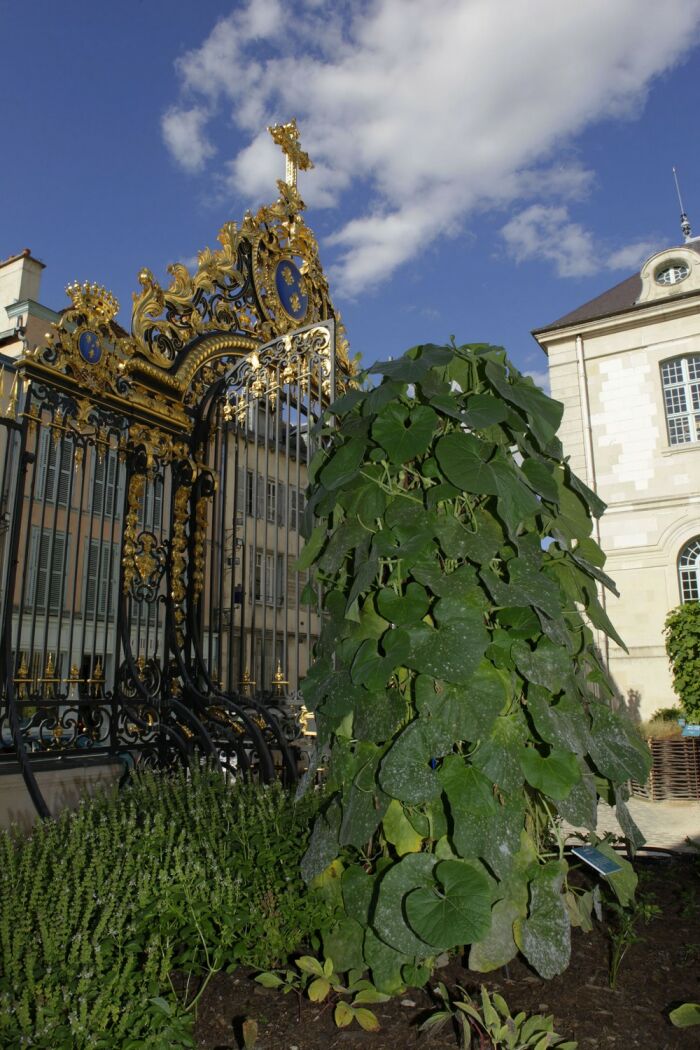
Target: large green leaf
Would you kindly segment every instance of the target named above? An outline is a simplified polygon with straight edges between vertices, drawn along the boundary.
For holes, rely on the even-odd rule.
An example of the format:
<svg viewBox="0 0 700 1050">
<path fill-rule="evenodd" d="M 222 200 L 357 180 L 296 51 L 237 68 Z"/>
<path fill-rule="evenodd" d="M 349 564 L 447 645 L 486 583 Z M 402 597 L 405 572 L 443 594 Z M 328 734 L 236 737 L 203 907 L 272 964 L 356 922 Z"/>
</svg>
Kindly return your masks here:
<svg viewBox="0 0 700 1050">
<path fill-rule="evenodd" d="M 515 923 L 516 941 L 528 961 L 543 978 L 550 979 L 565 971 L 570 958 L 570 923 L 561 890 L 563 878 L 558 863 L 553 862 L 542 867 L 530 884 L 530 904 L 528 918 Z"/>
<path fill-rule="evenodd" d="M 506 371 L 502 365 L 489 360 L 485 369 L 487 376 L 500 395 L 512 404 L 525 411 L 531 430 L 542 446 L 546 447 L 555 436 L 563 415 L 563 404 L 550 398 L 530 381 L 521 376 L 516 370 L 511 368 L 511 382 Z"/>
<path fill-rule="evenodd" d="M 405 988 L 405 982 L 402 976 L 402 968 L 412 962 L 412 956 L 408 956 L 396 950 L 378 938 L 371 928 L 367 927 L 365 931 L 365 936 L 363 949 L 365 961 L 371 972 L 372 983 L 377 990 L 388 995 L 397 995 Z"/>
<path fill-rule="evenodd" d="M 372 437 L 384 448 L 393 463 L 405 463 L 426 452 L 431 442 L 434 430 L 439 418 L 432 408 L 418 404 L 409 407 L 399 402 L 392 402 L 385 406 L 375 420 L 372 427 Z"/>
<path fill-rule="evenodd" d="M 581 779 L 574 784 L 566 798 L 557 801 L 557 808 L 561 816 L 575 828 L 585 828 L 591 831 L 595 831 L 597 824 L 597 811 L 598 799 L 595 784 L 595 780 L 589 769 L 581 767 Z"/>
<path fill-rule="evenodd" d="M 552 466 L 539 459 L 527 457 L 522 464 L 522 472 L 528 483 L 536 493 L 549 502 L 558 503 L 559 499 L 559 490 L 553 475 Z"/>
<path fill-rule="evenodd" d="M 587 754 L 590 743 L 590 720 L 584 709 L 580 700 L 566 695 L 554 702 L 550 693 L 545 689 L 530 685 L 527 692 L 527 708 L 538 733 L 545 742 L 582 755 Z"/>
<path fill-rule="evenodd" d="M 450 835 L 457 853 L 463 858 L 475 858 L 483 856 L 497 815 L 498 803 L 494 796 L 492 783 L 486 776 L 472 766 L 466 764 L 461 755 L 447 755 L 439 772 L 439 778 L 448 800 L 451 819 Z"/>
<path fill-rule="evenodd" d="M 382 617 L 398 626 L 402 626 L 420 622 L 429 610 L 430 600 L 424 587 L 417 583 L 409 582 L 404 593 L 400 594 L 390 588 L 385 588 L 380 591 L 377 597 L 377 605 Z"/>
<path fill-rule="evenodd" d="M 622 783 L 631 778 L 641 783 L 645 782 L 651 766 L 651 757 L 648 747 L 626 716 L 617 714 L 605 705 L 598 702 L 593 702 L 589 705 L 592 716 L 592 730 L 589 753 L 599 773 L 617 783 Z"/>
<path fill-rule="evenodd" d="M 481 660 L 489 640 L 480 611 L 466 606 L 459 622 L 451 622 L 437 629 L 424 625 L 407 629 L 412 644 L 408 666 L 439 679 L 459 684 L 468 683 Z"/>
<path fill-rule="evenodd" d="M 441 950 L 447 950 L 458 945 L 471 943 L 484 937 L 490 927 L 490 884 L 485 872 L 480 866 L 463 861 L 444 860 L 438 863 L 434 870 L 435 884 L 432 888 L 417 888 L 406 896 L 405 909 L 409 924 L 421 939 Z"/>
<path fill-rule="evenodd" d="M 546 639 L 541 639 L 533 650 L 524 640 L 517 639 L 513 644 L 511 652 L 519 671 L 525 680 L 544 687 L 554 694 L 561 692 L 565 687 L 570 675 L 571 663 L 569 654 Z"/>
<path fill-rule="evenodd" d="M 514 711 L 498 717 L 488 738 L 481 743 L 472 756 L 472 762 L 478 768 L 498 787 L 509 794 L 521 790 L 523 779 L 519 759 L 523 746 L 528 736 L 527 727 L 520 711 Z"/>
<path fill-rule="evenodd" d="M 555 800 L 566 798 L 574 785 L 582 776 L 576 756 L 567 751 L 553 747 L 547 756 L 543 755 L 533 748 L 522 749 L 519 756 L 522 770 L 529 784 Z"/>
<path fill-rule="evenodd" d="M 336 490 L 354 477 L 365 454 L 366 448 L 365 442 L 359 437 L 353 437 L 334 449 L 325 465 L 320 471 L 319 475 L 320 481 L 327 490 Z"/>
<path fill-rule="evenodd" d="M 341 809 L 338 801 L 334 800 L 323 813 L 316 818 L 307 850 L 301 862 L 301 873 L 304 880 L 308 883 L 327 868 L 339 854 L 338 835 L 341 818 Z"/>
<path fill-rule="evenodd" d="M 609 842 L 601 841 L 596 844 L 596 848 L 609 859 L 614 861 L 621 869 L 606 877 L 608 882 L 622 906 L 627 907 L 633 901 L 638 882 L 638 877 L 631 863 L 615 850 Z"/>
<path fill-rule="evenodd" d="M 465 492 L 496 495 L 498 491 L 497 481 L 493 471 L 488 462 L 493 454 L 494 446 L 482 441 L 474 435 L 458 431 L 453 431 L 438 440 L 435 447 L 435 455 L 442 471 L 449 481 Z"/>
<path fill-rule="evenodd" d="M 463 685 L 444 685 L 432 695 L 429 705 L 431 714 L 445 730 L 452 740 L 473 742 L 487 738 L 492 730 L 496 719 L 503 709 L 507 699 L 506 685 L 502 676 L 487 659 L 482 659 L 469 681 Z"/>
<path fill-rule="evenodd" d="M 376 880 L 376 876 L 368 874 L 362 867 L 353 865 L 343 870 L 341 882 L 342 898 L 346 914 L 355 918 L 364 925 L 368 923 L 374 889 Z"/>
<path fill-rule="evenodd" d="M 513 959 L 517 952 L 513 931 L 514 922 L 523 915 L 515 900 L 501 899 L 494 904 L 491 914 L 491 926 L 486 936 L 476 943 L 472 944 L 469 956 L 468 965 L 470 970 L 480 972 L 489 972 L 505 965 Z"/>
<path fill-rule="evenodd" d="M 344 793 L 342 822 L 339 831 L 339 841 L 341 845 L 351 845 L 359 848 L 363 846 L 374 832 L 381 820 L 389 803 L 389 799 L 378 785 L 376 778 L 378 762 L 382 752 L 378 746 L 367 741 L 359 741 L 355 746 L 355 760 L 350 782 Z"/>
<path fill-rule="evenodd" d="M 344 973 L 352 969 L 363 970 L 365 966 L 363 954 L 364 926 L 354 918 L 343 917 L 332 929 L 323 933 L 323 944 L 324 958 L 332 958 L 335 972 Z"/>
<path fill-rule="evenodd" d="M 420 851 L 423 843 L 423 836 L 417 832 L 405 814 L 403 805 L 397 799 L 392 799 L 383 817 L 382 826 L 385 837 L 395 848 L 399 856 Z"/>
<path fill-rule="evenodd" d="M 504 421 L 507 416 L 507 409 L 501 400 L 489 394 L 474 394 L 468 397 L 465 418 L 469 426 L 478 430 Z"/>
<path fill-rule="evenodd" d="M 425 853 L 416 853 L 407 855 L 387 870 L 380 880 L 372 925 L 379 936 L 387 945 L 409 956 L 426 957 L 432 953 L 431 947 L 414 933 L 408 925 L 405 918 L 405 899 L 408 893 L 419 888 L 430 888 L 433 882 L 432 873 L 436 861 L 433 856 Z"/>
<path fill-rule="evenodd" d="M 452 745 L 452 740 L 438 727 L 416 720 L 408 725 L 399 735 L 382 761 L 379 773 L 380 784 L 389 795 L 407 803 L 418 804 L 436 797 L 440 794 L 440 786 L 435 771 L 431 765 L 431 759 L 442 756 Z"/>
</svg>

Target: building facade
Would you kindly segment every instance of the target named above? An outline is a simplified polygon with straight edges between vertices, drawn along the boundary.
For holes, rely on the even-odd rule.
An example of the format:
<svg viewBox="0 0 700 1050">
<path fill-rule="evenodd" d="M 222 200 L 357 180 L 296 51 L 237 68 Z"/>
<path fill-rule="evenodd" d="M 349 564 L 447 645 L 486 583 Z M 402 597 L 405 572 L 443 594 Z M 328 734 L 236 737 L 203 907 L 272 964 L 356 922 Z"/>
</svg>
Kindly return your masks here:
<svg viewBox="0 0 700 1050">
<path fill-rule="evenodd" d="M 607 555 L 606 571 L 616 582 L 620 597 L 605 594 L 606 609 L 629 651 L 602 637 L 599 642 L 620 700 L 634 718 L 646 719 L 659 707 L 671 706 L 675 701 L 663 635 L 664 621 L 671 608 L 699 597 L 700 571 L 700 238 L 689 239 L 684 244 L 655 253 L 636 274 L 553 323 L 532 332 L 547 355 L 552 396 L 565 404 L 560 434 L 573 469 L 607 504 L 607 511 L 596 525 L 598 541 Z"/>
</svg>

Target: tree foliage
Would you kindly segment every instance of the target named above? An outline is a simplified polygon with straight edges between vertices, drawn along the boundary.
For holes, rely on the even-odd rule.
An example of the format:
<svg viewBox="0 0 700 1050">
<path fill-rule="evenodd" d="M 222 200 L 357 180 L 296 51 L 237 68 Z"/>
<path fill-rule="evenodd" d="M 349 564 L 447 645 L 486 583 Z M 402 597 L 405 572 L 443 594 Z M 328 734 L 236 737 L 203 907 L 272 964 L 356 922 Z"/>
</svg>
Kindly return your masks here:
<svg viewBox="0 0 700 1050">
<path fill-rule="evenodd" d="M 315 826 L 303 866 L 305 877 L 337 885 L 345 913 L 325 945 L 349 967 L 369 967 L 376 986 L 388 992 L 425 979 L 438 952 L 471 943 L 470 966 L 482 971 L 501 966 L 520 950 L 541 974 L 550 978 L 568 965 L 570 926 L 590 904 L 569 890 L 563 848 L 549 850 L 544 831 L 558 816 L 595 830 L 597 797 L 617 798 L 620 820 L 633 838 L 638 834 L 625 809 L 621 786 L 630 777 L 645 781 L 649 755 L 633 729 L 607 706 L 607 679 L 592 646 L 591 623 L 618 640 L 597 595 L 597 585 L 614 586 L 603 571 L 604 556 L 592 537 L 591 514 L 602 514 L 603 504 L 570 470 L 556 435 L 563 408 L 516 371 L 501 349 L 485 345 L 441 347 L 426 344 L 369 370 L 382 378 L 377 386 L 349 391 L 330 408 L 333 420 L 313 461 L 302 567 L 312 568 L 324 591 L 324 622 L 314 664 L 304 683 L 304 702 L 315 711 L 319 758 L 327 762 L 331 799 Z"/>
<path fill-rule="evenodd" d="M 671 611 L 666 618 L 665 626 L 666 648 L 672 668 L 674 690 L 679 697 L 684 715 L 691 722 L 696 723 L 700 722 L 700 602 L 695 601 L 683 604 Z"/>
</svg>

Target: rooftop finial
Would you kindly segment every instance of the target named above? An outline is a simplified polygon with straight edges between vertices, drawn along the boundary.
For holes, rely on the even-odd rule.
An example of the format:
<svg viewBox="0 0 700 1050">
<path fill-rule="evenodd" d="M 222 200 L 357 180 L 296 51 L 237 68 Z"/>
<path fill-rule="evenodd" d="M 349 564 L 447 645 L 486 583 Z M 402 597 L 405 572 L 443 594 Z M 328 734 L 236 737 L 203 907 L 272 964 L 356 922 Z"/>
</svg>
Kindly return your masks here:
<svg viewBox="0 0 700 1050">
<path fill-rule="evenodd" d="M 675 165 L 672 169 L 681 213 L 680 217 L 681 223 L 681 229 L 686 243 L 691 240 L 691 226 L 687 215 L 684 209 L 680 191 L 678 179 Z"/>
</svg>

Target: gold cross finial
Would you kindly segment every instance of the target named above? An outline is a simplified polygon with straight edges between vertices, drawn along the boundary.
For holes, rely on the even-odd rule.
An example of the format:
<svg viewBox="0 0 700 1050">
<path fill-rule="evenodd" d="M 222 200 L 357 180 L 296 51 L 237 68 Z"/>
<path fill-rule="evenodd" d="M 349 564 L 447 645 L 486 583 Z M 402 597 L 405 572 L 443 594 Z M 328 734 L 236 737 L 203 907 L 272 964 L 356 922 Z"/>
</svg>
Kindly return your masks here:
<svg viewBox="0 0 700 1050">
<path fill-rule="evenodd" d="M 306 171 L 314 167 L 307 153 L 301 149 L 299 142 L 299 134 L 295 117 L 288 123 L 269 126 L 268 129 L 275 143 L 280 146 L 285 155 L 286 165 L 285 182 L 291 187 L 296 188 L 298 170 Z"/>
</svg>

